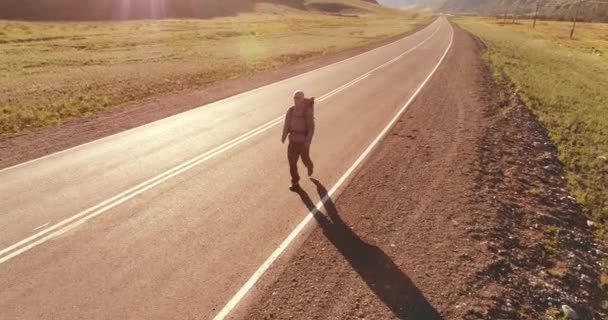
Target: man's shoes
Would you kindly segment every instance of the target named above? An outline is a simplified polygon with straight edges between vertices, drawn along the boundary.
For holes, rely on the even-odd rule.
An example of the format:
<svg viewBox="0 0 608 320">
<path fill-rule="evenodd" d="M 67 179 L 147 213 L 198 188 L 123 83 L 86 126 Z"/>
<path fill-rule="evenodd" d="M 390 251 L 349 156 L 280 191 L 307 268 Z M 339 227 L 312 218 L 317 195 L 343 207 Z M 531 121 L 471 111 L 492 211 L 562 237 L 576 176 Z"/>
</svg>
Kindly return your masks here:
<svg viewBox="0 0 608 320">
<path fill-rule="evenodd" d="M 301 188 L 299 184 L 295 183 L 296 184 L 291 184 L 289 188 L 289 190 L 293 192 L 297 192 L 301 190 Z"/>
<path fill-rule="evenodd" d="M 309 177 L 313 175 L 313 167 L 306 168 L 308 169 L 308 175 Z"/>
</svg>

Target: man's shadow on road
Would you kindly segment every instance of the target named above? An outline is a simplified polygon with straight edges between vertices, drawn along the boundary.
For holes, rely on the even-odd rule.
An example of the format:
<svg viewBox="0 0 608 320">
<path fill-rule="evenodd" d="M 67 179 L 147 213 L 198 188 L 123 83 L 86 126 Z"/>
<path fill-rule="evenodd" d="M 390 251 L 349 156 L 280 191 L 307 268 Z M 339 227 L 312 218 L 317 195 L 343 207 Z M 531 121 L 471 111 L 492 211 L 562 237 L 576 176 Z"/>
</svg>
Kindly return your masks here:
<svg viewBox="0 0 608 320">
<path fill-rule="evenodd" d="M 333 244 L 381 301 L 391 310 L 396 317 L 403 319 L 429 320 L 434 319 L 443 319 L 410 279 L 399 268 L 380 248 L 369 244 L 360 239 L 343 221 L 340 217 L 332 200 L 329 196 L 326 188 L 317 180 L 311 179 L 315 185 L 320 198 L 324 203 L 326 215 L 319 211 L 307 193 L 302 189 L 296 190 L 306 206 L 312 213 L 328 240 Z"/>
</svg>

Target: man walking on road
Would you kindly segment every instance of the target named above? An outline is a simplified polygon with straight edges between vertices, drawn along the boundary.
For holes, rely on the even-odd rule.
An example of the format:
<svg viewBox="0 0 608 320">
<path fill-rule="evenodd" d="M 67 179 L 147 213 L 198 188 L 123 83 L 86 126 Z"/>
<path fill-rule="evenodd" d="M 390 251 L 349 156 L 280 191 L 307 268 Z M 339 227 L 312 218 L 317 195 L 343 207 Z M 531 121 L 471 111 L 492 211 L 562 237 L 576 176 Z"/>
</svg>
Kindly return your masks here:
<svg viewBox="0 0 608 320">
<path fill-rule="evenodd" d="M 283 144 L 288 136 L 289 138 L 287 153 L 290 170 L 291 180 L 290 190 L 295 191 L 299 189 L 299 183 L 300 177 L 298 173 L 297 163 L 300 157 L 308 170 L 309 177 L 313 174 L 313 164 L 310 158 L 310 146 L 314 132 L 315 127 L 314 120 L 314 111 L 313 106 L 314 102 L 314 98 L 306 99 L 304 93 L 299 90 L 293 94 L 294 104 L 287 112 L 285 119 L 282 137 L 281 140 Z"/>
</svg>

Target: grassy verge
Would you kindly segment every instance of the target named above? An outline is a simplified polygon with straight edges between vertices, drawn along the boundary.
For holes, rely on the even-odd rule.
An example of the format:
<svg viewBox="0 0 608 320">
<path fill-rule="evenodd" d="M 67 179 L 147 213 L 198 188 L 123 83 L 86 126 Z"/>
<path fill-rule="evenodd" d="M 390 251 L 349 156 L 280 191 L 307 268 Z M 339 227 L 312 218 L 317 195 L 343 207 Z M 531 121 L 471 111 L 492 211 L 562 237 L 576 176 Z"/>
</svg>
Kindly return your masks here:
<svg viewBox="0 0 608 320">
<path fill-rule="evenodd" d="M 207 20 L 177 20 L 77 23 L 79 22 L 45 23 L 0 21 L 0 138 L 5 138 L 27 130 L 65 121 L 154 96 L 187 89 L 204 87 L 218 81 L 241 77 L 365 44 L 402 33 L 430 20 L 430 16 L 389 10 L 379 10 L 345 16 L 324 14 L 312 11 L 303 11 L 272 5 L 261 5 L 255 13 Z"/>
<path fill-rule="evenodd" d="M 587 212 L 599 225 L 599 237 L 604 241 L 608 240 L 608 43 L 608 24 L 597 24 L 583 23 L 578 25 L 574 39 L 569 39 L 570 23 L 540 21 L 534 30 L 530 24 L 512 24 L 502 25 L 496 20 L 469 17 L 453 19 L 462 27 L 481 38 L 488 47 L 483 58 L 490 63 L 500 82 L 504 73 L 514 85 L 522 99 L 547 129 L 552 140 L 558 148 L 560 159 L 566 168 L 570 191 Z M 601 281 L 604 288 L 608 293 L 608 268 L 604 268 Z"/>
<path fill-rule="evenodd" d="M 480 37 L 489 46 L 483 57 L 492 64 L 496 72 L 504 72 L 514 84 L 523 100 L 534 112 L 547 129 L 552 140 L 558 148 L 560 158 L 567 168 L 567 176 L 572 192 L 577 199 L 597 221 L 608 224 L 608 160 L 608 81 L 608 24 L 579 24 L 575 40 L 568 40 L 570 24 L 554 22 L 540 22 L 534 30 L 528 25 L 499 25 L 497 21 L 474 18 L 458 18 L 454 20 L 472 33 Z"/>
</svg>

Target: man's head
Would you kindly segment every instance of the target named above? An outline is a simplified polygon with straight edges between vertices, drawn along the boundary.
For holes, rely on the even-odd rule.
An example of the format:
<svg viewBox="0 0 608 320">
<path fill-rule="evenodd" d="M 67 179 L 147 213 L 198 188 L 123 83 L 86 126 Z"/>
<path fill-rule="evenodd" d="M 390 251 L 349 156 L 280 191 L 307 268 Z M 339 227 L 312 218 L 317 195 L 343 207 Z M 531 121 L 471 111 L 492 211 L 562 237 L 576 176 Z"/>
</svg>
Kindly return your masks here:
<svg viewBox="0 0 608 320">
<path fill-rule="evenodd" d="M 298 90 L 296 91 L 295 91 L 293 96 L 294 102 L 295 105 L 299 105 L 304 101 L 305 97 L 304 91 Z"/>
</svg>

